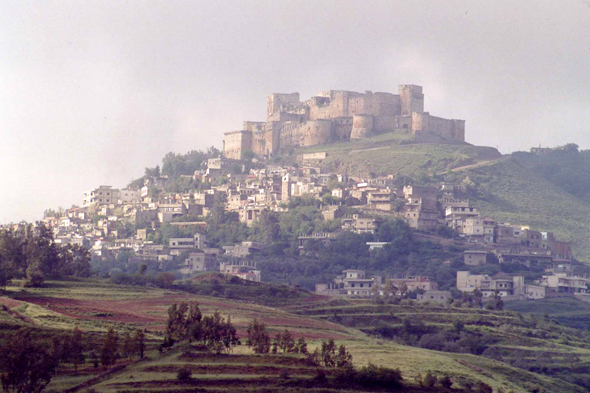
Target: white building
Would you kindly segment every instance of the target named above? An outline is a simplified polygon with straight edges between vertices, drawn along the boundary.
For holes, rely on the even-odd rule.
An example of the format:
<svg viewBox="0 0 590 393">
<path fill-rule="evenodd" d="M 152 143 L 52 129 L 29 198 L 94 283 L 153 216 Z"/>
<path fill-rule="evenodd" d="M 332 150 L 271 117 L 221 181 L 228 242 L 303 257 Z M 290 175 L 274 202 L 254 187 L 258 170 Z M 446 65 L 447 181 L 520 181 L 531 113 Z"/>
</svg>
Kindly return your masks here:
<svg viewBox="0 0 590 393">
<path fill-rule="evenodd" d="M 112 186 L 104 186 L 104 185 L 95 189 L 84 192 L 83 206 L 89 206 L 95 204 L 114 204 L 118 202 L 119 196 L 119 189 L 113 189 Z"/>
</svg>

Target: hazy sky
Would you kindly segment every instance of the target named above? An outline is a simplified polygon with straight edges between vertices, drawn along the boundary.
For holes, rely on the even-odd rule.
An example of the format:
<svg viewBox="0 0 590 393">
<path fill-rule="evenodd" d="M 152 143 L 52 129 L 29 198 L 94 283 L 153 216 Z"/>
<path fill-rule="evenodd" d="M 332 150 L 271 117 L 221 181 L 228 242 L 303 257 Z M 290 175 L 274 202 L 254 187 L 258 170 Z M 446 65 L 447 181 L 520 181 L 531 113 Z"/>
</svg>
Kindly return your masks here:
<svg viewBox="0 0 590 393">
<path fill-rule="evenodd" d="M 426 110 L 437 116 L 466 119 L 466 139 L 472 144 L 496 146 L 504 153 L 537 145 L 553 145 L 573 142 L 590 149 L 590 0 L 538 1 L 424 1 L 235 1 L 45 1 L 2 0 L 0 10 L 0 222 L 40 219 L 45 208 L 81 204 L 83 191 L 102 184 L 122 187 L 142 174 L 146 166 L 154 167 L 169 150 L 181 153 L 214 145 L 220 148 L 224 132 L 241 128 L 243 120 L 265 120 L 266 96 L 273 92 L 299 92 L 304 100 L 321 90 L 335 89 L 397 92 L 397 84 L 418 84 L 424 86 Z"/>
</svg>

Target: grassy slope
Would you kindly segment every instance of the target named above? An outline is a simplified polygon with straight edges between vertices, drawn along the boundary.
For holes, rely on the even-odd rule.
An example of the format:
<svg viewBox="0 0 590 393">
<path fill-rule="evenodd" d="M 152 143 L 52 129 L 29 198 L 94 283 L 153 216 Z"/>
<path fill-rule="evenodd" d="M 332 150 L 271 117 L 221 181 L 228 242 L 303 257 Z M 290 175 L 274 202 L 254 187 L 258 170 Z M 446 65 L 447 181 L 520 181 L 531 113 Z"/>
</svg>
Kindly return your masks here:
<svg viewBox="0 0 590 393">
<path fill-rule="evenodd" d="M 576 258 L 586 261 L 590 260 L 590 245 L 587 240 L 590 232 L 590 207 L 574 196 L 564 191 L 520 166 L 511 159 L 498 161 L 494 164 L 467 170 L 465 174 L 471 178 L 477 180 L 493 193 L 493 197 L 488 200 L 477 200 L 472 203 L 479 207 L 483 213 L 492 217 L 500 222 L 509 222 L 513 224 L 529 225 L 534 229 L 554 232 L 559 239 L 572 242 Z"/>
<path fill-rule="evenodd" d="M 419 173 L 433 170 L 437 172 L 444 171 L 451 168 L 499 158 L 500 154 L 495 148 L 466 145 L 418 144 L 409 143 L 408 136 L 396 133 L 386 133 L 360 141 L 344 142 L 322 146 L 315 146 L 296 150 L 289 158 L 293 159 L 303 153 L 319 152 L 324 151 L 328 153 L 327 157 L 321 164 L 323 169 L 348 173 L 353 175 L 373 173 L 384 175 L 392 174 L 415 175 Z"/>
<path fill-rule="evenodd" d="M 533 366 L 534 360 L 550 354 L 555 362 L 553 367 L 570 369 L 570 365 L 562 357 L 575 353 L 580 358 L 575 367 L 585 367 L 590 361 L 590 345 L 578 337 L 580 331 L 529 317 L 519 318 L 512 313 L 460 308 L 451 308 L 434 305 L 378 305 L 365 301 L 352 301 L 347 304 L 337 303 L 296 308 L 291 308 L 292 312 L 302 313 L 326 320 L 337 320 L 344 324 L 371 332 L 378 324 L 386 324 L 392 327 L 399 327 L 403 318 L 409 318 L 414 323 L 421 321 L 430 326 L 452 330 L 453 322 L 459 319 L 465 324 L 466 331 L 486 334 L 496 340 L 495 345 L 503 351 L 503 357 L 509 362 L 519 356 L 516 352 L 531 351 L 538 354 L 529 361 L 529 366 Z M 432 370 L 439 374 L 448 374 L 458 381 L 476 376 L 497 389 L 520 391 L 525 387 L 541 386 L 548 391 L 583 391 L 583 388 L 575 386 L 567 382 L 515 368 L 503 362 L 497 362 L 485 357 L 465 354 L 446 353 L 399 345 L 387 340 L 366 339 L 361 347 L 351 346 L 356 359 L 384 365 L 393 361 L 401 363 L 400 367 L 405 376 L 413 376 L 419 371 L 424 375 L 425 370 Z M 515 384 L 521 389 L 514 389 Z"/>
<path fill-rule="evenodd" d="M 173 302 L 184 300 L 198 300 L 206 314 L 218 310 L 224 315 L 231 315 L 241 337 L 245 336 L 244 327 L 254 318 L 264 321 L 273 333 L 288 327 L 297 336 L 306 336 L 311 350 L 323 340 L 334 337 L 350 349 L 357 365 L 374 364 L 400 368 L 406 379 L 410 380 L 419 373 L 425 375 L 429 370 L 439 374 L 450 374 L 456 381 L 467 380 L 476 381 L 481 380 L 497 388 L 502 388 L 506 391 L 525 392 L 524 387 L 535 385 L 546 386 L 550 391 L 577 392 L 578 388 L 565 382 L 516 369 L 500 362 L 465 354 L 452 354 L 399 345 L 387 340 L 377 340 L 353 328 L 348 328 L 329 322 L 325 318 L 311 317 L 307 309 L 313 307 L 313 303 L 307 303 L 300 306 L 290 306 L 283 310 L 232 300 L 197 296 L 154 288 L 139 288 L 113 285 L 104 281 L 50 282 L 48 288 L 34 289 L 11 288 L 11 297 L 22 299 L 23 303 L 16 302 L 11 299 L 0 298 L 0 302 L 6 304 L 13 311 L 21 309 L 30 322 L 40 326 L 58 326 L 65 329 L 78 325 L 85 330 L 102 332 L 111 325 L 121 332 L 127 327 L 146 326 L 150 332 L 148 336 L 152 341 L 159 338 L 167 307 Z M 250 378 L 277 377 L 277 372 L 263 368 L 255 370 L 243 377 L 242 366 L 256 364 L 262 360 L 247 360 L 237 368 L 203 370 L 197 361 L 181 361 L 172 354 L 161 357 L 156 351 L 151 351 L 149 356 L 153 360 L 128 366 L 126 370 L 115 374 L 97 385 L 97 392 L 107 392 L 133 389 L 133 383 L 143 379 L 153 380 L 174 378 L 175 371 L 150 372 L 144 369 L 164 363 L 188 364 L 201 369 L 199 378 L 220 380 L 226 378 Z M 59 376 L 51 385 L 62 389 L 80 382 L 85 377 L 79 376 Z M 246 346 L 237 347 L 236 354 L 250 355 L 251 351 Z M 87 374 L 88 379 L 97 374 L 90 369 Z M 13 316 L 7 314 L 3 320 L 15 320 Z M 361 312 L 367 306 L 360 305 L 356 309 Z M 167 388 L 173 387 L 174 383 L 165 383 Z M 62 302 L 66 295 L 71 303 Z M 142 392 L 147 386 L 137 386 Z M 155 391 L 166 391 L 154 386 Z"/>
<path fill-rule="evenodd" d="M 545 299 L 534 301 L 515 301 L 506 303 L 506 308 L 512 310 L 519 312 L 533 313 L 541 316 L 547 315 L 565 325 L 582 329 L 587 329 L 590 324 L 590 304 L 573 298 L 555 298 L 553 299 Z"/>
</svg>

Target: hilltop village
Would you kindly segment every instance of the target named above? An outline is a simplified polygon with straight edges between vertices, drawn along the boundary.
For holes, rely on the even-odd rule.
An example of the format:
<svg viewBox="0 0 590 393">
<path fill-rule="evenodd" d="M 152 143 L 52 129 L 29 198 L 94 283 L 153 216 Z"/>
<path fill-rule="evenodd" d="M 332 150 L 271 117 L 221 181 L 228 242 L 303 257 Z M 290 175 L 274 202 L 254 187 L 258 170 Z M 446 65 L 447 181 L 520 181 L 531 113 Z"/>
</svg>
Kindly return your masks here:
<svg viewBox="0 0 590 393">
<path fill-rule="evenodd" d="M 159 173 L 159 169 L 146 171 L 139 188 L 116 189 L 110 186 L 100 186 L 84 193 L 81 206 L 50 214 L 42 221 L 53 230 L 57 244 L 78 244 L 90 249 L 95 260 L 132 260 L 155 264 L 159 270 L 174 272 L 178 278 L 189 278 L 213 271 L 251 281 L 265 281 L 265 273 L 256 263 L 271 245 L 260 241 L 243 241 L 239 243 L 211 245 L 208 238 L 209 220 L 212 215 L 233 214 L 247 229 L 272 215 L 288 214 L 292 203 L 303 200 L 317 204 L 328 231 L 300 233 L 297 238 L 299 253 L 304 255 L 319 247 L 328 247 L 346 232 L 374 236 L 365 244 L 371 255 L 389 246 L 378 238 L 382 224 L 399 219 L 412 229 L 415 237 L 464 250 L 453 290 L 482 296 L 484 300 L 501 296 L 505 301 L 570 296 L 590 299 L 590 280 L 572 274 L 576 263 L 569 243 L 556 239 L 553 233 L 534 230 L 524 224 L 503 223 L 483 215 L 464 198 L 459 185 L 445 183 L 423 186 L 415 185 L 397 186 L 393 177 L 356 178 L 340 173 L 323 173 L 317 164 L 325 154 L 314 153 L 309 157 L 300 157 L 302 164 L 288 167 L 261 161 L 248 170 L 248 162 L 219 156 L 203 162 L 204 169 L 184 178 L 202 187 L 196 192 L 161 192 L 172 179 Z M 316 293 L 325 295 L 366 297 L 389 292 L 412 293 L 420 301 L 449 302 L 453 295 L 450 290 L 440 290 L 441 282 L 426 276 L 393 276 L 371 275 L 363 269 L 346 269 L 332 281 L 315 283 Z M 471 268 L 508 263 L 528 269 L 545 269 L 542 278 L 528 282 L 522 274 L 501 273 L 495 276 L 470 273 Z M 165 238 L 160 235 L 163 227 L 173 234 Z"/>
<path fill-rule="evenodd" d="M 408 293 L 420 301 L 448 302 L 461 293 L 472 294 L 488 299 L 518 300 L 570 296 L 590 299 L 590 280 L 573 274 L 578 263 L 573 257 L 571 244 L 558 239 L 552 232 L 535 230 L 525 223 L 505 223 L 483 215 L 470 203 L 462 185 L 443 182 L 423 184 L 394 176 L 368 176 L 326 172 L 321 165 L 330 153 L 320 151 L 298 154 L 296 163 L 282 164 L 276 160 L 285 150 L 365 138 L 382 133 L 404 133 L 415 144 L 465 144 L 465 121 L 437 118 L 424 111 L 424 96 L 420 85 L 401 85 L 398 95 L 386 93 L 327 91 L 301 103 L 298 93 L 269 95 L 267 122 L 245 122 L 243 130 L 226 133 L 223 151 L 191 152 L 184 156 L 171 153 L 164 157 L 164 168 L 147 168 L 144 176 L 122 190 L 104 185 L 85 192 L 80 205 L 66 210 L 45 212 L 44 224 L 52 229 L 57 245 L 77 244 L 91 251 L 93 262 L 101 274 L 108 277 L 128 271 L 131 265 L 149 264 L 155 271 L 173 273 L 177 279 L 190 279 L 204 272 L 216 272 L 254 282 L 270 280 L 289 283 L 292 278 L 280 277 L 270 263 L 265 271 L 259 262 L 270 255 L 284 255 L 282 250 L 291 246 L 289 255 L 301 262 L 308 256 L 318 258 L 322 247 L 326 249 L 350 232 L 361 236 L 363 244 L 359 254 L 378 259 L 381 250 L 395 260 L 397 251 L 391 248 L 389 229 L 401 221 L 412 237 L 449 251 L 450 259 L 436 262 L 453 269 L 452 278 L 442 273 L 438 278 L 416 273 L 408 253 L 406 267 L 393 273 L 385 263 L 373 271 L 349 262 L 346 268 L 323 275 L 312 269 L 305 269 L 306 286 L 319 294 L 338 296 L 367 296 Z M 317 209 L 316 218 L 308 212 L 294 218 L 299 226 L 285 230 L 277 223 L 289 213 L 299 214 L 299 207 L 307 205 Z M 288 232 L 289 237 L 280 244 L 276 240 Z M 307 225 L 304 220 L 315 220 L 320 222 Z M 191 166 L 198 169 L 186 174 Z M 193 160 L 190 166 L 183 159 Z"/>
</svg>

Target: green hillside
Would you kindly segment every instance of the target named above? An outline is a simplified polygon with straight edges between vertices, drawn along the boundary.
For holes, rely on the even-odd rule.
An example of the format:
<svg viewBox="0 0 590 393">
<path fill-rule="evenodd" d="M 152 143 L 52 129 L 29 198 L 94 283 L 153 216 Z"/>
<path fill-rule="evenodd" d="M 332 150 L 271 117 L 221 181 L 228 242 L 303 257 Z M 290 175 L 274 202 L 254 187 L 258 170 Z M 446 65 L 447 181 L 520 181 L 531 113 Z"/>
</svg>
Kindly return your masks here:
<svg viewBox="0 0 590 393">
<path fill-rule="evenodd" d="M 45 288 L 9 287 L 10 296 L 0 297 L 0 340 L 6 340 L 17 327 L 26 326 L 45 337 L 70 331 L 76 325 L 83 331 L 88 344 L 86 350 L 99 349 L 106 330 L 112 326 L 121 335 L 133 328 L 147 328 L 147 359 L 119 359 L 115 367 L 93 366 L 91 357 L 75 371 L 70 364 L 62 364 L 47 391 L 85 391 L 90 388 L 97 392 L 244 392 L 248 391 L 291 392 L 306 392 L 366 391 L 362 389 L 334 387 L 329 369 L 328 380 L 318 379 L 318 368 L 307 363 L 303 355 L 255 355 L 249 347 L 240 344 L 231 353 L 218 355 L 198 346 L 176 346 L 169 350 L 159 351 L 168 308 L 172 303 L 182 301 L 197 301 L 204 313 L 209 315 L 218 310 L 223 316 L 230 315 L 240 337 L 245 338 L 247 324 L 255 318 L 265 323 L 273 336 L 277 332 L 288 329 L 297 337 L 305 337 L 312 351 L 330 337 L 349 350 L 357 368 L 371 364 L 401 369 L 407 391 L 419 392 L 452 391 L 422 388 L 416 384 L 416 377 L 432 373 L 439 376 L 447 375 L 455 382 L 454 388 L 465 388 L 481 381 L 497 390 L 520 392 L 583 392 L 583 387 L 571 383 L 578 373 L 586 369 L 590 356 L 586 337 L 582 332 L 547 322 L 540 323 L 511 313 L 449 307 L 417 305 L 412 302 L 396 305 L 378 305 L 366 301 L 328 300 L 310 297 L 297 304 L 274 308 L 241 301 L 194 295 L 182 291 L 117 285 L 101 280 L 79 280 L 75 281 L 50 281 Z M 394 329 L 408 315 L 414 327 L 421 319 L 429 329 L 452 330 L 456 320 L 463 320 L 465 334 L 488 334 L 502 351 L 498 359 L 467 353 L 436 351 L 379 336 L 376 329 L 387 325 Z M 551 372 L 529 372 L 525 357 L 535 353 L 552 355 Z M 192 380 L 177 381 L 177 373 L 182 367 L 192 370 Z M 576 371 L 567 371 L 570 363 L 575 365 Z"/>
<path fill-rule="evenodd" d="M 327 152 L 327 158 L 321 162 L 321 169 L 358 175 L 366 175 L 370 174 L 381 175 L 397 174 L 410 176 L 425 173 L 445 171 L 452 168 L 475 164 L 479 162 L 498 159 L 502 156 L 495 148 L 466 145 L 412 143 L 407 135 L 398 133 L 386 133 L 362 140 L 298 149 L 284 159 L 294 161 L 298 155 L 315 152 Z"/>
<path fill-rule="evenodd" d="M 572 242 L 575 254 L 579 260 L 590 261 L 590 244 L 588 240 L 590 232 L 590 207 L 581 200 L 518 164 L 513 159 L 506 159 L 484 166 L 468 169 L 461 174 L 462 178 L 473 184 L 479 191 L 472 200 L 473 204 L 480 208 L 482 212 L 500 222 L 509 222 L 513 224 L 530 225 L 533 229 L 554 232 L 559 239 Z"/>
</svg>

